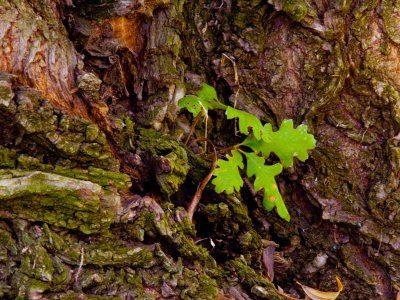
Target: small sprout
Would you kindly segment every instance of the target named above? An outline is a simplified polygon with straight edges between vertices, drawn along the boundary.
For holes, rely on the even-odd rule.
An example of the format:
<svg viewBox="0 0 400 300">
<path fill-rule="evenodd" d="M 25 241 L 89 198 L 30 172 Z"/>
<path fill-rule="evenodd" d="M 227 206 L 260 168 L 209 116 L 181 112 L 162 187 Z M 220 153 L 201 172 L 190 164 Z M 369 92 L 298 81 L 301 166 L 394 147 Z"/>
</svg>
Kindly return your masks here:
<svg viewBox="0 0 400 300">
<path fill-rule="evenodd" d="M 292 120 L 284 120 L 278 131 L 273 131 L 271 124 L 267 123 L 263 125 L 257 117 L 247 112 L 225 105 L 218 101 L 216 91 L 211 86 L 204 84 L 196 96 L 189 95 L 179 100 L 178 104 L 181 108 L 185 108 L 196 117 L 201 112 L 207 117 L 209 109 L 223 109 L 228 119 L 238 118 L 239 132 L 247 136 L 243 142 L 230 148 L 231 155 L 227 154 L 226 159 L 218 159 L 213 175 L 215 178 L 211 181 L 215 186 L 215 191 L 219 193 L 224 192 L 228 194 L 239 191 L 243 185 L 242 175 L 239 169 L 245 169 L 248 178 L 254 177 L 254 192 L 263 190 L 264 194 L 263 201 L 264 208 L 269 211 L 275 208 L 279 216 L 290 222 L 290 216 L 278 188 L 275 177 L 281 173 L 284 168 L 293 167 L 294 156 L 301 161 L 305 161 L 308 157 L 308 151 L 315 147 L 316 141 L 313 135 L 308 133 L 307 125 L 301 125 L 294 129 Z M 275 153 L 281 162 L 273 165 L 266 164 L 271 153 Z M 242 146 L 249 148 L 254 152 L 245 152 Z M 246 165 L 242 162 L 244 156 Z"/>
</svg>

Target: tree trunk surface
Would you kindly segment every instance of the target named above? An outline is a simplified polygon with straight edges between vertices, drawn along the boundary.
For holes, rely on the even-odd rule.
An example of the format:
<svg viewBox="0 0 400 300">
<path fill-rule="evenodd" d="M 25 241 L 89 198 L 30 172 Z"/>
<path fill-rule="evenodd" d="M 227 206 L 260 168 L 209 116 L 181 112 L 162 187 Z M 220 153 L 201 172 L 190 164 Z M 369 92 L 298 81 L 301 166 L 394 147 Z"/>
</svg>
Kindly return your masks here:
<svg viewBox="0 0 400 300">
<path fill-rule="evenodd" d="M 142 0 L 0 0 L 0 298 L 8 299 L 284 299 L 278 286 L 294 298 L 305 298 L 299 283 L 324 291 L 337 291 L 336 275 L 345 287 L 337 299 L 395 299 L 400 297 L 400 78 L 400 5 L 397 1 L 261 0 Z M 214 86 L 221 101 L 250 113 L 278 128 L 284 119 L 293 119 L 296 126 L 305 123 L 318 142 L 306 163 L 297 162 L 276 179 L 291 216 L 291 223 L 280 219 L 275 212 L 266 212 L 250 183 L 234 195 L 216 194 L 211 183 L 207 184 L 191 225 L 186 212 L 198 185 L 210 171 L 211 160 L 202 143 L 193 140 L 204 135 L 205 126 L 200 121 L 189 144 L 185 145 L 193 120 L 187 112 L 178 110 L 177 101 L 186 94 L 195 94 L 203 82 Z M 210 112 L 207 128 L 209 137 L 219 149 L 230 146 L 237 140 L 234 121 L 226 121 L 222 113 Z"/>
</svg>

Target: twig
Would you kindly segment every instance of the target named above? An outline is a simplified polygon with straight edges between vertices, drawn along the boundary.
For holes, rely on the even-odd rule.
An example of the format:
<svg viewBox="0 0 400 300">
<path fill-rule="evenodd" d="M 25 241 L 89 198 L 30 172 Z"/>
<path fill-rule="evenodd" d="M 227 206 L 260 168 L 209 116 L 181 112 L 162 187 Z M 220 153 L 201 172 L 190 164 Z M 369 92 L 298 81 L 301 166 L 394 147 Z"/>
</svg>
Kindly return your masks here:
<svg viewBox="0 0 400 300">
<path fill-rule="evenodd" d="M 75 284 L 76 286 L 80 275 L 80 273 L 81 273 L 84 261 L 84 250 L 83 246 L 81 246 L 80 261 L 78 269 L 75 276 Z"/>
<path fill-rule="evenodd" d="M 199 120 L 201 116 L 202 113 L 201 110 L 193 122 L 188 135 L 186 139 L 184 144 L 187 145 L 189 141 L 189 140 L 193 133 L 196 125 Z"/>
<path fill-rule="evenodd" d="M 224 154 L 229 152 L 233 150 L 236 150 L 240 148 L 241 144 L 235 144 L 237 145 L 230 146 L 222 149 L 218 151 L 218 154 Z"/>
<path fill-rule="evenodd" d="M 205 117 L 205 132 L 204 136 L 205 140 L 204 145 L 204 149 L 203 153 L 206 153 L 207 151 L 207 147 L 208 131 L 208 114 L 206 114 Z"/>
<path fill-rule="evenodd" d="M 211 178 L 215 169 L 217 165 L 217 152 L 214 145 L 213 144 L 209 139 L 205 138 L 198 138 L 200 139 L 196 139 L 196 141 L 206 141 L 212 146 L 214 154 L 213 157 L 213 162 L 210 171 L 207 175 L 200 183 L 198 186 L 196 191 L 192 199 L 187 211 L 190 222 L 192 222 L 194 213 L 199 203 L 204 189 Z"/>
</svg>

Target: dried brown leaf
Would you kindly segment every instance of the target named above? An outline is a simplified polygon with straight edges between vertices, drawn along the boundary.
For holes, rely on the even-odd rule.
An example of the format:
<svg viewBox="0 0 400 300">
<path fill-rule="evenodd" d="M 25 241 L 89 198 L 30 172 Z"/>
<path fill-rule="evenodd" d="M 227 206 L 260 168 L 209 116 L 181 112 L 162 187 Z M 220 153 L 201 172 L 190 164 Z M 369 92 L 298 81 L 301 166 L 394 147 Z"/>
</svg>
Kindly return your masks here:
<svg viewBox="0 0 400 300">
<path fill-rule="evenodd" d="M 302 283 L 297 282 L 302 288 L 305 294 L 312 300 L 335 300 L 343 289 L 343 286 L 339 278 L 336 275 L 336 279 L 338 287 L 338 291 L 336 292 L 325 292 L 300 284 Z"/>
</svg>

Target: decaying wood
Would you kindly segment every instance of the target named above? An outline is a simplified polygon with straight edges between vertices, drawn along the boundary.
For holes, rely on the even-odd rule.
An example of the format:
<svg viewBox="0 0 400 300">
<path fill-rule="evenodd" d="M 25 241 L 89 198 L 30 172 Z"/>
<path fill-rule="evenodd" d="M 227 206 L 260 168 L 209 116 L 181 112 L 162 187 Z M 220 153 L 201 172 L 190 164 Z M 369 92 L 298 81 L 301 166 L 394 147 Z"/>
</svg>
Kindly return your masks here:
<svg viewBox="0 0 400 300">
<path fill-rule="evenodd" d="M 0 25 L 1 30 L 0 35 L 3 45 L 0 50 L 0 69 L 18 76 L 18 81 L 22 84 L 37 88 L 51 101 L 57 106 L 79 115 L 87 116 L 88 112 L 84 104 L 72 91 L 77 87 L 76 76 L 79 72 L 79 64 L 82 64 L 81 58 L 75 49 L 72 42 L 68 39 L 68 35 L 62 23 L 62 6 L 61 1 L 43 1 L 42 8 L 38 5 L 31 6 L 27 1 L 1 1 L 0 5 L 2 9 Z"/>
</svg>

